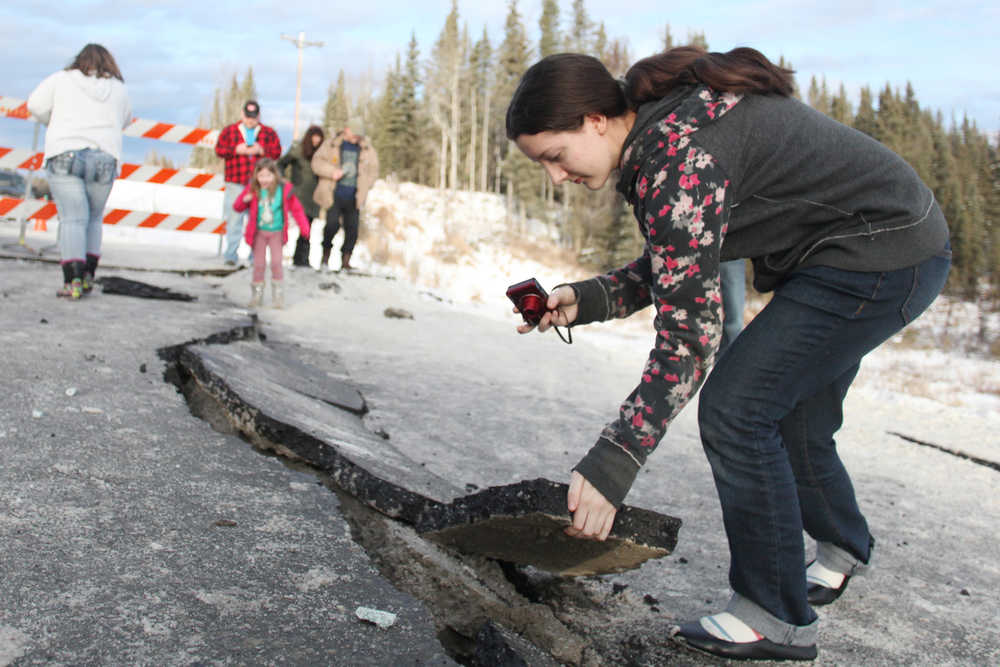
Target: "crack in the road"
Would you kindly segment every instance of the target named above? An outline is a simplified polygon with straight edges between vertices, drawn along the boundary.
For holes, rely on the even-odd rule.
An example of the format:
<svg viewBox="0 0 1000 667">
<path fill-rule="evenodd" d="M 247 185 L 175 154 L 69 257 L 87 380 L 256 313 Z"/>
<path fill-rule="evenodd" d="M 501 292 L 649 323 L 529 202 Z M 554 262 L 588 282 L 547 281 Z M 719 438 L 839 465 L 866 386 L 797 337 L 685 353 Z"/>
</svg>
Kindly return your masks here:
<svg viewBox="0 0 1000 667">
<path fill-rule="evenodd" d="M 900 433 L 892 431 L 887 431 L 888 434 L 896 436 L 906 441 L 923 446 L 938 450 L 964 460 L 967 460 L 976 464 L 1000 471 L 1000 463 L 977 457 L 966 453 L 959 450 L 955 450 Z"/>
<path fill-rule="evenodd" d="M 265 339 L 256 322 L 208 337 L 159 350 L 168 367 L 164 377 L 184 394 L 192 414 L 205 420 L 217 431 L 242 438 L 264 453 L 279 455 L 288 466 L 312 472 L 339 497 L 341 514 L 351 527 L 353 539 L 363 547 L 381 574 L 399 589 L 422 601 L 433 617 L 439 641 L 452 658 L 464 665 L 520 664 L 547 665 L 655 664 L 674 655 L 667 643 L 654 645 L 634 635 L 635 617 L 655 613 L 639 596 L 622 595 L 623 588 L 597 578 L 564 577 L 494 558 L 461 553 L 426 538 L 419 526 L 443 526 L 442 517 L 480 509 L 475 501 L 453 507 L 426 498 L 378 478 L 306 432 L 273 418 L 246 402 L 222 380 L 214 376 L 190 347 Z M 680 521 L 673 520 L 673 540 Z M 504 661 L 515 655 L 521 662 Z"/>
</svg>

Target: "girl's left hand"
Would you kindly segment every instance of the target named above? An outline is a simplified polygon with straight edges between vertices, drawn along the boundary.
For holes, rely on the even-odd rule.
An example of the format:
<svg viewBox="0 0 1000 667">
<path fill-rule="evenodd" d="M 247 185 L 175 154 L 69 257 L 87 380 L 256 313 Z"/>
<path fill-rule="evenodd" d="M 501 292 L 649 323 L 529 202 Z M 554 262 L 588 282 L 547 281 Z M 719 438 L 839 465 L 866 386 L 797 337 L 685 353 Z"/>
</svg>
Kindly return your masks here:
<svg viewBox="0 0 1000 667">
<path fill-rule="evenodd" d="M 606 540 L 613 525 L 617 510 L 592 484 L 578 472 L 573 471 L 568 494 L 568 508 L 573 516 L 572 525 L 565 528 L 564 532 L 569 536 L 602 541 Z"/>
<path fill-rule="evenodd" d="M 243 201 L 247 203 L 248 203 L 252 202 L 253 198 L 252 194 L 248 193 L 243 196 Z"/>
</svg>

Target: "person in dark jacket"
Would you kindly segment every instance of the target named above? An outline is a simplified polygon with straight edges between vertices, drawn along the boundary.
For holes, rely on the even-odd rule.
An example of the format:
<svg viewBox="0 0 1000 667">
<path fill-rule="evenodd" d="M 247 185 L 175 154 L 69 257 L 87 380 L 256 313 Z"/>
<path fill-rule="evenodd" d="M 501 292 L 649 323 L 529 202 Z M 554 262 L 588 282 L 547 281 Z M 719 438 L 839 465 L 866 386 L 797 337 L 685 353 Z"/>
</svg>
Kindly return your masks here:
<svg viewBox="0 0 1000 667">
<path fill-rule="evenodd" d="M 323 130 L 317 125 L 312 125 L 305 132 L 300 142 L 295 142 L 278 162 L 279 167 L 293 185 L 296 198 L 300 201 L 306 216 L 312 222 L 320 216 L 320 208 L 313 198 L 318 180 L 310 165 L 313 155 L 325 137 Z M 310 238 L 299 235 L 293 255 L 293 266 L 309 267 Z"/>
<path fill-rule="evenodd" d="M 934 195 L 904 160 L 876 140 L 833 120 L 793 98 L 793 74 L 749 47 L 714 54 L 695 47 L 679 47 L 637 62 L 618 82 L 596 58 L 558 53 L 541 60 L 526 71 L 507 108 L 506 133 L 528 157 L 541 164 L 556 184 L 569 180 L 597 190 L 616 173 L 617 187 L 632 207 L 646 244 L 642 256 L 619 270 L 552 290 L 538 330 L 623 317 L 652 304 L 656 338 L 638 385 L 572 473 L 567 505 L 573 519 L 569 535 L 604 540 L 637 472 L 664 435 L 670 422 L 702 386 L 698 418 L 702 442 L 714 475 L 730 547 L 732 596 L 726 611 L 672 627 L 670 636 L 685 645 L 720 656 L 761 659 L 811 659 L 816 656 L 817 616 L 812 606 L 835 601 L 851 576 L 869 564 L 874 543 L 833 439 L 842 422 L 842 402 L 864 356 L 919 315 L 942 290 L 950 265 L 949 232 Z M 722 333 L 719 261 L 751 258 L 757 291 L 774 291 L 770 301 L 711 368 Z M 817 541 L 816 560 L 806 564 L 802 530 Z"/>
</svg>

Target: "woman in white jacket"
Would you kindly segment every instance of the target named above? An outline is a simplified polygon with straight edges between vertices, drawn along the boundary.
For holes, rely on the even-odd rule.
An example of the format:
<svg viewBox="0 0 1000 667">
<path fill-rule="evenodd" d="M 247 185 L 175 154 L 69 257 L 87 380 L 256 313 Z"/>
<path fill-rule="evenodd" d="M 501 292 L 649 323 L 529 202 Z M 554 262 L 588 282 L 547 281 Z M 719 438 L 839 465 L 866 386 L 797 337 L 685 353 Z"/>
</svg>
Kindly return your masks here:
<svg viewBox="0 0 1000 667">
<path fill-rule="evenodd" d="M 56 295 L 77 299 L 90 290 L 101 252 L 103 210 L 117 173 L 121 152 L 122 131 L 131 121 L 131 109 L 123 78 L 113 57 L 102 45 L 87 44 L 68 67 L 45 78 L 30 95 L 27 104 L 29 112 L 47 127 L 44 156 L 48 182 L 57 207 L 60 224 L 58 239 L 64 283 Z"/>
</svg>

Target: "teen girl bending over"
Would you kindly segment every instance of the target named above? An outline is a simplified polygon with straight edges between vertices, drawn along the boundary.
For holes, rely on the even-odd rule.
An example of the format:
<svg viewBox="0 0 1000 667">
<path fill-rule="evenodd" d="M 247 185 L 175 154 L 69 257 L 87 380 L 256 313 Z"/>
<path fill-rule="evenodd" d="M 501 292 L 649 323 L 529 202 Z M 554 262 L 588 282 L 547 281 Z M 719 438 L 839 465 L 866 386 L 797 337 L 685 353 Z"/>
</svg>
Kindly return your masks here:
<svg viewBox="0 0 1000 667">
<path fill-rule="evenodd" d="M 292 216 L 298 224 L 301 236 L 309 238 L 310 224 L 299 201 L 293 193 L 293 186 L 282 178 L 276 162 L 269 158 L 257 159 L 251 179 L 233 205 L 235 211 L 241 212 L 249 208 L 248 222 L 245 232 L 245 240 L 253 249 L 252 295 L 248 306 L 252 308 L 261 306 L 263 298 L 265 271 L 267 261 L 265 251 L 270 251 L 272 302 L 277 309 L 284 306 L 282 254 L 282 248 L 288 239 L 288 215 Z"/>
<path fill-rule="evenodd" d="M 568 180 L 598 190 L 614 173 L 618 189 L 633 209 L 646 245 L 643 254 L 628 265 L 592 279 L 554 288 L 538 328 L 577 325 L 628 315 L 649 305 L 655 309 L 655 340 L 638 384 L 572 473 L 567 505 L 574 519 L 567 533 L 603 541 L 636 475 L 675 417 L 702 384 L 698 417 L 702 442 L 715 479 L 731 553 L 729 580 L 734 593 L 725 611 L 674 627 L 670 635 L 685 645 L 722 656 L 767 659 L 810 659 L 816 656 L 817 616 L 812 607 L 836 600 L 851 577 L 869 563 L 874 542 L 833 439 L 842 422 L 842 402 L 864 356 L 920 314 L 943 288 L 950 264 L 949 230 L 933 194 L 906 162 L 883 145 L 793 99 L 793 75 L 749 47 L 716 54 L 693 47 L 679 47 L 637 62 L 619 82 L 592 56 L 555 54 L 533 65 L 523 77 L 507 109 L 506 134 L 558 184 Z M 757 291 L 774 292 L 771 301 L 716 360 L 723 320 L 719 287 L 719 262 L 750 257 Z M 817 541 L 817 560 L 805 563 L 802 529 Z"/>
</svg>

